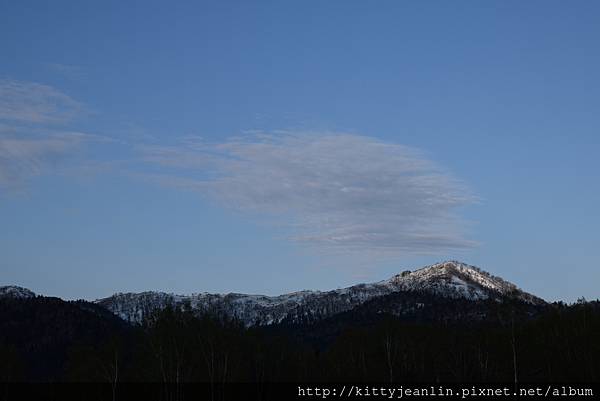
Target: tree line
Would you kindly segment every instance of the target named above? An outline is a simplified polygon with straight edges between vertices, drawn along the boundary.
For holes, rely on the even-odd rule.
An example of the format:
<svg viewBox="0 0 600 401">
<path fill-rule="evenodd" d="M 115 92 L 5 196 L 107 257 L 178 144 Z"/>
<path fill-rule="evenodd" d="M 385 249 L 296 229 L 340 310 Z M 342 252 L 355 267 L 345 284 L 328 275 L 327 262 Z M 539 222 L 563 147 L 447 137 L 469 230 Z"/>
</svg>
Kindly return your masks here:
<svg viewBox="0 0 600 401">
<path fill-rule="evenodd" d="M 170 307 L 155 312 L 140 326 L 132 327 L 89 304 L 52 301 L 40 297 L 27 301 L 0 301 L 0 381 L 51 381 L 108 383 L 116 389 L 122 382 L 146 382 L 172 384 L 203 382 L 217 386 L 233 382 L 385 382 L 409 381 L 442 382 L 500 381 L 505 382 L 600 382 L 600 303 L 581 301 L 570 306 L 557 302 L 535 317 L 521 317 L 519 308 L 509 302 L 497 303 L 495 319 L 478 323 L 442 320 L 426 322 L 406 320 L 386 313 L 366 323 L 344 321 L 335 325 L 336 329 L 326 342 L 315 342 L 324 326 L 292 324 L 268 328 L 246 328 L 239 322 L 221 317 L 194 314 L 192 310 Z M 31 304 L 19 306 L 18 302 Z"/>
</svg>

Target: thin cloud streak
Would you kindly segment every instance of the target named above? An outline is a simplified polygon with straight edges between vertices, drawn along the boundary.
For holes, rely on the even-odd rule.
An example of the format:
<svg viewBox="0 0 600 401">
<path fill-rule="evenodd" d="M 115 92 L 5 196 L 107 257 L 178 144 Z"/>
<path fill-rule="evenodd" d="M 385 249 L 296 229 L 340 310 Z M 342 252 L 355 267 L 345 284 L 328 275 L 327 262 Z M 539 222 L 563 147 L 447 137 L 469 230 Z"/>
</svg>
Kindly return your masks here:
<svg viewBox="0 0 600 401">
<path fill-rule="evenodd" d="M 95 137 L 79 133 L 58 133 L 60 134 L 48 135 L 40 138 L 0 137 L 0 188 L 20 188 L 24 182 L 29 179 L 55 169 L 56 163 L 83 143 Z"/>
<path fill-rule="evenodd" d="M 370 137 L 348 134 L 329 133 L 321 134 L 287 134 L 278 135 L 255 135 L 218 144 L 208 144 L 201 141 L 189 141 L 179 146 L 147 146 L 138 148 L 143 160 L 169 170 L 152 179 L 160 183 L 198 191 L 236 209 L 273 217 L 284 222 L 291 232 L 291 240 L 318 248 L 345 252 L 352 251 L 398 255 L 433 253 L 471 248 L 477 244 L 465 237 L 466 222 L 456 213 L 460 207 L 474 203 L 476 199 L 465 185 L 414 149 L 396 144 L 386 143 Z"/>
<path fill-rule="evenodd" d="M 72 119 L 81 112 L 83 108 L 82 104 L 76 101 L 67 95 L 50 86 L 32 82 L 27 82 L 11 80 L 0 80 L 0 120 L 10 121 L 23 123 L 44 124 L 50 124 L 63 123 Z"/>
<path fill-rule="evenodd" d="M 82 113 L 83 105 L 56 89 L 50 86 L 37 83 L 11 80 L 0 80 L 0 190 L 21 188 L 28 179 L 49 172 L 54 172 L 59 161 L 75 151 L 83 143 L 107 141 L 105 137 L 73 131 L 63 126 Z"/>
</svg>

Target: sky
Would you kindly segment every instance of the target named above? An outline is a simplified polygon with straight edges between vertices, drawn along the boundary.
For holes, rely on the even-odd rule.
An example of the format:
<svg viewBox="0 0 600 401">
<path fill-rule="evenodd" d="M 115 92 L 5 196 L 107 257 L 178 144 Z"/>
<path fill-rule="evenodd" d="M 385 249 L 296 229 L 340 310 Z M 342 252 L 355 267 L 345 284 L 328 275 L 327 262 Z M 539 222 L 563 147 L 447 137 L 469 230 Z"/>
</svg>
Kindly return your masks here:
<svg viewBox="0 0 600 401">
<path fill-rule="evenodd" d="M 281 293 L 306 289 L 324 290 L 385 279 L 397 273 L 445 260 L 460 260 L 516 283 L 519 287 L 551 301 L 600 298 L 599 234 L 600 74 L 600 3 L 589 1 L 430 1 L 176 2 L 1 1 L 0 10 L 0 285 L 20 285 L 44 295 L 90 299 L 131 291 Z"/>
</svg>

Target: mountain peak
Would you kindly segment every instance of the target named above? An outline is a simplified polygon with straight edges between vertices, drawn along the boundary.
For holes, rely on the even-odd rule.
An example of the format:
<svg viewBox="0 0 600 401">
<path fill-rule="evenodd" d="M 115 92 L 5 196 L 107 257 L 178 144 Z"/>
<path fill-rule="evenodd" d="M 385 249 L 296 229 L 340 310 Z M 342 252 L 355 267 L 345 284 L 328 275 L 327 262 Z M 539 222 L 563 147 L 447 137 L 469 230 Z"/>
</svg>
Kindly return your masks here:
<svg viewBox="0 0 600 401">
<path fill-rule="evenodd" d="M 455 260 L 449 260 L 441 262 L 428 266 L 426 266 L 418 270 L 430 269 L 453 270 L 471 270 L 481 272 L 482 270 L 476 266 L 470 265 L 466 263 Z"/>
<path fill-rule="evenodd" d="M 32 298 L 36 296 L 36 294 L 30 290 L 19 286 L 10 285 L 12 286 L 0 286 L 0 298 Z"/>
<path fill-rule="evenodd" d="M 460 297 L 474 300 L 491 298 L 496 299 L 513 297 L 525 302 L 535 304 L 543 304 L 545 301 L 521 290 L 515 285 L 499 277 L 493 275 L 475 266 L 454 260 L 450 260 L 424 267 L 414 271 L 407 270 L 386 281 L 399 291 L 412 290 L 423 290 L 450 297 Z"/>
</svg>

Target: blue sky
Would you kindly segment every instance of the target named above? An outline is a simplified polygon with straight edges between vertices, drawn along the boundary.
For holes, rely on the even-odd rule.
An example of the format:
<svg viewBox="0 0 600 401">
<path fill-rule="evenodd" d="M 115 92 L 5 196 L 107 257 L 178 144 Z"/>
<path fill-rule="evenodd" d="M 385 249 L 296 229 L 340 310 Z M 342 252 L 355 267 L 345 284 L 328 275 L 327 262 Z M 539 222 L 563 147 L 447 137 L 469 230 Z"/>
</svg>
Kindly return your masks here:
<svg viewBox="0 0 600 401">
<path fill-rule="evenodd" d="M 600 100 L 599 3 L 589 1 L 389 2 L 179 2 L 45 2 L 20 1 L 0 4 L 0 267 L 2 284 L 19 284 L 42 294 L 91 299 L 118 291 L 243 292 L 273 294 L 302 289 L 326 289 L 385 278 L 400 271 L 448 259 L 459 259 L 483 268 L 549 300 L 599 297 L 599 168 Z"/>
</svg>

